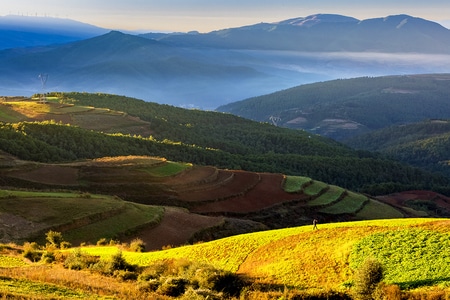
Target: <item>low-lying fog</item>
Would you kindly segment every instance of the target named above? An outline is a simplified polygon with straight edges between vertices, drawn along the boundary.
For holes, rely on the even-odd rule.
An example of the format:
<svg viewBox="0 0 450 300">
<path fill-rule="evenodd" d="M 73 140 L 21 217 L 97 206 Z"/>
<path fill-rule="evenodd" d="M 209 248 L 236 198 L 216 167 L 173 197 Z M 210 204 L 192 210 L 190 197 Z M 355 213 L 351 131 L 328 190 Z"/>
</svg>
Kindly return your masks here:
<svg viewBox="0 0 450 300">
<path fill-rule="evenodd" d="M 70 91 L 103 92 L 135 97 L 145 100 L 182 107 L 212 110 L 225 104 L 307 83 L 337 79 L 370 76 L 434 73 L 450 73 L 450 55 L 440 55 L 405 53 L 391 54 L 366 52 L 362 53 L 305 53 L 282 51 L 271 51 L 195 49 L 182 58 L 197 62 L 191 68 L 177 68 L 173 60 L 164 72 L 165 78 L 148 70 L 145 74 L 111 68 L 104 71 L 93 65 L 88 68 L 64 73 L 65 67 L 50 71 L 45 91 Z M 30 70 L 26 81 L 20 81 L 26 77 L 24 70 L 20 76 L 12 78 L 13 71 L 0 76 L 0 95 L 29 95 L 43 91 L 37 75 L 33 80 L 34 74 Z M 199 65 L 208 67 L 199 69 Z"/>
</svg>

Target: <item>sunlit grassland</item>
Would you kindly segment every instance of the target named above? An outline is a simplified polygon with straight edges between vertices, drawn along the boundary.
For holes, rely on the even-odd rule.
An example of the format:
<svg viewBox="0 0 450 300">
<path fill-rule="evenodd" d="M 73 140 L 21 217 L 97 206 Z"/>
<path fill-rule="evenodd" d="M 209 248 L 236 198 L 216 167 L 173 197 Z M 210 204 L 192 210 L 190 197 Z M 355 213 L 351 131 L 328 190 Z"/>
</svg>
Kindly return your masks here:
<svg viewBox="0 0 450 300">
<path fill-rule="evenodd" d="M 305 184 L 310 183 L 312 178 L 300 176 L 286 176 L 285 179 L 283 187 L 284 190 L 289 193 L 301 192 Z"/>
<path fill-rule="evenodd" d="M 8 268 L 23 267 L 29 265 L 21 258 L 12 256 L 4 255 L 0 255 L 0 268 Z"/>
<path fill-rule="evenodd" d="M 38 115 L 39 114 L 45 114 L 50 113 L 52 109 L 52 105 L 36 102 L 38 101 L 10 101 L 12 102 L 8 102 L 8 105 L 17 112 L 18 112 L 28 117 L 34 117 Z"/>
<path fill-rule="evenodd" d="M 450 222 L 446 219 L 394 219 L 324 224 L 319 224 L 319 230 L 312 230 L 312 226 L 306 226 L 240 235 L 206 243 L 187 246 L 160 251 L 145 253 L 123 252 L 124 256 L 128 262 L 144 266 L 156 261 L 166 259 L 183 259 L 206 262 L 229 271 L 243 273 L 254 278 L 260 278 L 261 283 L 283 285 L 308 288 L 328 288 L 338 289 L 343 288 L 343 284 L 351 280 L 352 270 L 349 265 L 353 248 L 361 239 L 375 234 L 392 231 L 402 231 L 414 226 L 419 228 L 428 222 L 435 222 L 444 221 L 450 226 Z M 90 247 L 82 249 L 88 253 L 106 258 L 117 252 L 119 248 L 113 247 Z M 387 268 L 396 268 L 396 264 L 390 264 Z M 397 246 L 408 248 L 408 243 Z"/>
<path fill-rule="evenodd" d="M 343 188 L 336 186 L 329 186 L 325 193 L 324 193 L 318 197 L 308 202 L 308 206 L 321 206 L 330 204 L 338 200 L 345 191 Z"/>
<path fill-rule="evenodd" d="M 376 258 L 385 268 L 385 282 L 391 284 L 397 284 L 402 288 L 413 288 L 419 286 L 431 284 L 437 284 L 446 287 L 450 287 L 450 229 L 447 223 L 447 232 L 439 232 L 431 230 L 415 229 L 410 229 L 376 233 L 365 237 L 356 243 L 353 248 L 350 258 L 351 267 L 355 268 L 359 266 L 365 258 L 370 257 Z"/>
<path fill-rule="evenodd" d="M 104 157 L 93 159 L 92 161 L 95 165 L 106 166 L 137 166 L 139 167 L 143 165 L 148 166 L 154 166 L 166 162 L 165 158 L 146 156 L 128 155 L 130 156 L 124 156 Z"/>
<path fill-rule="evenodd" d="M 37 265 L 21 268 L 0 268 L 0 295 L 7 299 L 142 299 L 142 297 L 135 297 L 137 288 L 125 282 L 120 282 L 111 278 L 97 275 L 90 272 L 82 272 L 65 269 L 57 265 L 45 265 L 38 263 Z"/>
<path fill-rule="evenodd" d="M 187 169 L 192 167 L 192 164 L 188 163 L 181 163 L 168 161 L 166 163 L 155 167 L 146 168 L 142 170 L 153 176 L 158 177 L 163 177 L 172 176 L 177 174 Z"/>
<path fill-rule="evenodd" d="M 328 187 L 328 184 L 325 183 L 320 181 L 313 181 L 312 184 L 308 185 L 303 191 L 306 195 L 312 196 L 316 196 L 324 189 Z"/>
<path fill-rule="evenodd" d="M 0 293 L 12 299 L 107 299 L 96 295 L 70 289 L 62 286 L 23 279 L 16 279 L 4 277 L 0 277 Z"/>
</svg>

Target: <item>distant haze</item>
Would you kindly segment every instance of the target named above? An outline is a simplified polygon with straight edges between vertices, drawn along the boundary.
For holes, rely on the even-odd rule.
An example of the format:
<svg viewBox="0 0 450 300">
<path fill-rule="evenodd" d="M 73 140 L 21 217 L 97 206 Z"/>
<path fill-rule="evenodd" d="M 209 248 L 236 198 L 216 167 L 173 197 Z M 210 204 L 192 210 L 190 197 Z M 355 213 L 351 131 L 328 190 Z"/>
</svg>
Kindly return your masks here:
<svg viewBox="0 0 450 300">
<path fill-rule="evenodd" d="M 118 29 L 152 31 L 178 31 L 185 32 L 193 30 L 204 32 L 220 29 L 240 26 L 262 22 L 274 22 L 290 18 L 320 13 L 328 13 L 350 15 L 360 19 L 374 18 L 383 15 L 406 14 L 440 22 L 445 25 L 449 25 L 450 6 L 446 0 L 410 0 L 406 1 L 376 0 L 359 1 L 355 0 L 323 0 L 319 1 L 301 0 L 214 0 L 151 0 L 147 1 L 137 0 L 67 0 L 63 2 L 55 0 L 16 0 L 12 1 L 4 1 L 0 7 L 0 15 L 6 15 L 13 14 L 35 16 L 48 16 L 73 19 L 109 29 Z"/>
</svg>

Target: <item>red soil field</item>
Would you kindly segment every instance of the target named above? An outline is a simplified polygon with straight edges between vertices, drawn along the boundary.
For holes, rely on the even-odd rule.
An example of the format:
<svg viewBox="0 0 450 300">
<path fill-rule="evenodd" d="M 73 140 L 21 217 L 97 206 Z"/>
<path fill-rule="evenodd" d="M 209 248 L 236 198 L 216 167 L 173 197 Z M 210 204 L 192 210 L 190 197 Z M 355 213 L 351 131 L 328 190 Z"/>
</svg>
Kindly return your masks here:
<svg viewBox="0 0 450 300">
<path fill-rule="evenodd" d="M 242 213 L 255 212 L 284 202 L 293 201 L 306 201 L 306 196 L 302 194 L 293 194 L 285 192 L 282 187 L 283 179 L 283 174 L 258 173 L 261 179 L 259 183 L 244 194 L 231 198 L 225 200 L 208 203 L 198 206 L 191 210 L 192 212 L 203 213 L 227 213 L 225 212 Z"/>
<path fill-rule="evenodd" d="M 34 182 L 38 182 L 46 184 L 63 185 L 77 185 L 78 175 L 78 168 L 60 166 L 58 165 L 43 165 L 36 168 L 29 170 L 21 170 L 14 172 L 9 172 L 8 176 L 26 180 Z"/>
<path fill-rule="evenodd" d="M 228 198 L 243 194 L 248 190 L 254 187 L 260 180 L 260 176 L 256 173 L 240 171 L 232 171 L 220 170 L 216 181 L 209 183 L 196 186 L 194 191 L 189 188 L 184 191 L 179 191 L 179 198 L 182 200 L 191 202 L 214 201 Z"/>
</svg>

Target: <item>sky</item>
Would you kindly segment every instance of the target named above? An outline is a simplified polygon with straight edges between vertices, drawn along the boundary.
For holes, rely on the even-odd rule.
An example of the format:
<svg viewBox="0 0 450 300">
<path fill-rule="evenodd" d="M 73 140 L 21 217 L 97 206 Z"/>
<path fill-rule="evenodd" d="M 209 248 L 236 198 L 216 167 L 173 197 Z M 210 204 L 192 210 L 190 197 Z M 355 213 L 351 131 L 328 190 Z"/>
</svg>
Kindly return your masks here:
<svg viewBox="0 0 450 300">
<path fill-rule="evenodd" d="M 196 31 L 204 32 L 265 22 L 273 22 L 320 13 L 340 14 L 361 19 L 375 18 L 398 14 L 405 14 L 438 22 L 450 29 L 450 4 L 448 0 L 282 0 L 0 0 L 0 16 L 11 15 L 45 16 L 71 19 L 109 29 L 178 32 Z"/>
</svg>

